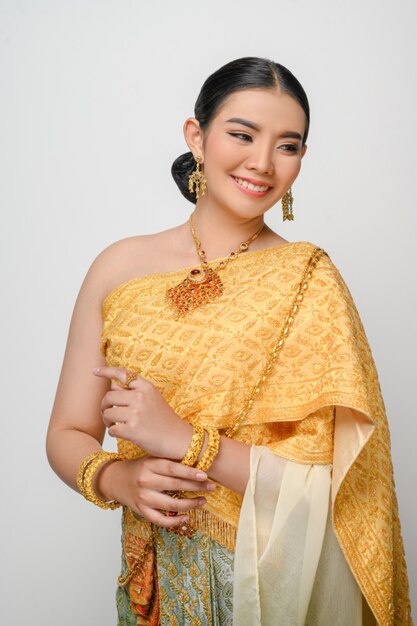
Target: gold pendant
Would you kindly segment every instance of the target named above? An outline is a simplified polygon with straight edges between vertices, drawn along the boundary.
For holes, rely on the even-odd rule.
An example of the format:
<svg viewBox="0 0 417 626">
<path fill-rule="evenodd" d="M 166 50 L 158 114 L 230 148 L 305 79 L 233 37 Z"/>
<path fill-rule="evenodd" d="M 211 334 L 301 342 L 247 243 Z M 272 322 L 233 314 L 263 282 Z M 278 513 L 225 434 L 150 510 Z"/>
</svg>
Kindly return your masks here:
<svg viewBox="0 0 417 626">
<path fill-rule="evenodd" d="M 204 269 L 195 267 L 181 283 L 167 290 L 166 295 L 177 312 L 179 316 L 183 316 L 201 306 L 216 299 L 222 295 L 223 291 L 223 286 L 219 274 L 211 268 Z"/>
</svg>

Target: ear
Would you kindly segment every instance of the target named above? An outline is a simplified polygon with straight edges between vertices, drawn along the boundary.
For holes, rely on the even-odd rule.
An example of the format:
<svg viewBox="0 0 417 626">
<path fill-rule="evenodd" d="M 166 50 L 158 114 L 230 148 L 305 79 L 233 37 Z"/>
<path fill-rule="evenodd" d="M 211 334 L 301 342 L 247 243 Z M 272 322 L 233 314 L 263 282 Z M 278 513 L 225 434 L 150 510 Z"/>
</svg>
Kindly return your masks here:
<svg viewBox="0 0 417 626">
<path fill-rule="evenodd" d="M 303 158 L 307 150 L 307 144 L 306 144 L 302 147 L 301 152 L 301 158 Z"/>
<path fill-rule="evenodd" d="M 193 154 L 195 158 L 199 156 L 203 159 L 203 132 L 200 126 L 199 122 L 196 118 L 190 117 L 185 120 L 183 127 L 184 136 L 187 144 L 190 150 Z"/>
</svg>

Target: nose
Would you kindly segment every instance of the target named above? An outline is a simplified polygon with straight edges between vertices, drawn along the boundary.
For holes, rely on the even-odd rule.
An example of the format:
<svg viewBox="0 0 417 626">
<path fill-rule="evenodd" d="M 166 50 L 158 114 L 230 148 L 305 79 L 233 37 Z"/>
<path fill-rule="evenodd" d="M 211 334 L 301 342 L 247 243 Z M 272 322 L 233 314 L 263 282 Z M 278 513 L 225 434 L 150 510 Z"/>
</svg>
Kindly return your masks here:
<svg viewBox="0 0 417 626">
<path fill-rule="evenodd" d="M 273 157 L 273 148 L 266 142 L 257 142 L 253 144 L 251 153 L 248 157 L 247 164 L 248 169 L 257 171 L 262 174 L 272 175 L 275 169 Z"/>
</svg>

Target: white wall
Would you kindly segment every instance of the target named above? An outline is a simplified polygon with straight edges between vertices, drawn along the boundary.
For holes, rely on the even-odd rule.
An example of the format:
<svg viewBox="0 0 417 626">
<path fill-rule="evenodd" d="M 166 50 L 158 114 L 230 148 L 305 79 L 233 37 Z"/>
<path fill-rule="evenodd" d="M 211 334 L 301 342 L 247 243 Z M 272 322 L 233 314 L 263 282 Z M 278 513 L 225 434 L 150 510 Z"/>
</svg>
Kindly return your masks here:
<svg viewBox="0 0 417 626">
<path fill-rule="evenodd" d="M 294 188 L 296 222 L 282 225 L 278 206 L 266 220 L 288 240 L 309 240 L 325 247 L 346 279 L 360 311 L 376 361 L 391 426 L 393 460 L 414 605 L 417 606 L 416 499 L 416 414 L 415 410 L 416 208 L 414 187 L 416 178 L 416 2 L 409 0 L 287 0 L 223 2 L 111 0 L 0 0 L 0 162 L 2 325 L 1 498 L 1 587 L 0 622 L 11 626 L 115 625 L 114 589 L 119 566 L 119 513 L 98 510 L 63 485 L 50 470 L 44 454 L 44 440 L 75 296 L 90 262 L 105 245 L 124 236 L 161 230 L 185 221 L 193 207 L 180 196 L 170 176 L 171 162 L 186 148 L 182 135 L 182 121 L 191 114 L 200 86 L 207 75 L 228 61 L 246 55 L 267 56 L 288 66 L 303 83 L 311 102 L 312 122 L 308 153 Z"/>
</svg>

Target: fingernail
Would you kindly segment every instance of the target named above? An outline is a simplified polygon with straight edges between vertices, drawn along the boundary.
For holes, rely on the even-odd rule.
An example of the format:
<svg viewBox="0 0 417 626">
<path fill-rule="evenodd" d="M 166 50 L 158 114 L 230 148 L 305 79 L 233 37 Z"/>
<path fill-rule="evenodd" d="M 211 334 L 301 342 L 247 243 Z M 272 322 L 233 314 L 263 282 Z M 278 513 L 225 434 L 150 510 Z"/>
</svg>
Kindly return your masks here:
<svg viewBox="0 0 417 626">
<path fill-rule="evenodd" d="M 208 483 L 207 488 L 208 491 L 214 491 L 216 489 L 216 485 L 213 483 Z"/>
<path fill-rule="evenodd" d="M 196 474 L 196 478 L 199 479 L 207 479 L 207 474 L 203 472 L 197 472 Z"/>
<path fill-rule="evenodd" d="M 205 498 L 201 498 L 198 502 L 199 506 L 204 506 L 202 505 L 206 504 L 207 500 Z"/>
<path fill-rule="evenodd" d="M 182 517 L 181 520 L 183 522 L 187 522 L 189 520 L 188 516 L 184 516 L 186 517 Z"/>
<path fill-rule="evenodd" d="M 93 369 L 93 373 L 96 374 L 100 373 L 100 369 L 101 368 L 97 367 Z"/>
</svg>

